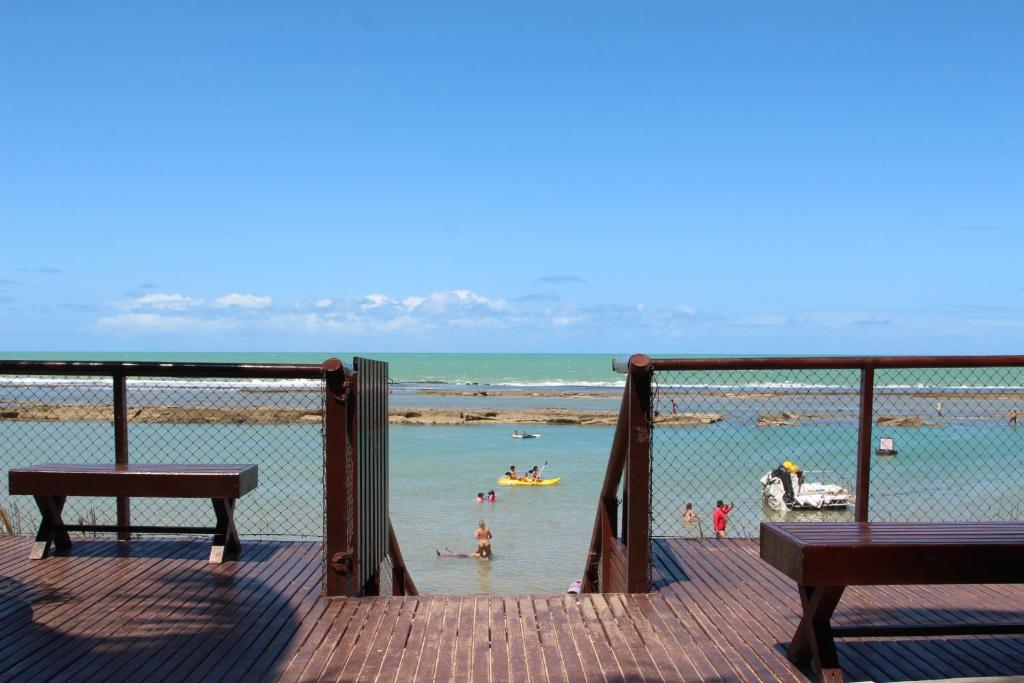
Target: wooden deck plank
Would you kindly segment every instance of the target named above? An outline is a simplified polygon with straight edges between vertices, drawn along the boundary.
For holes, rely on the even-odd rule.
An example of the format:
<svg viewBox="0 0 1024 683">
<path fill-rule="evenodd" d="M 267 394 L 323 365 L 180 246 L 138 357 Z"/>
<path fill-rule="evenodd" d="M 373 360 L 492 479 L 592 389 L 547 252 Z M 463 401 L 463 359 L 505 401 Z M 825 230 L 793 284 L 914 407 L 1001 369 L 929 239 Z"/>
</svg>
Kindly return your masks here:
<svg viewBox="0 0 1024 683">
<path fill-rule="evenodd" d="M 277 596 L 277 586 L 280 580 L 295 570 L 293 563 L 301 556 L 302 546 L 296 546 L 282 551 L 278 562 L 264 562 L 265 567 L 252 574 L 245 574 L 245 568 L 240 569 L 246 578 L 219 587 L 205 600 L 196 601 L 190 608 L 181 622 L 181 635 L 173 638 L 170 646 L 162 649 L 158 656 L 147 657 L 143 667 L 136 675 L 149 681 L 160 681 L 170 679 L 183 680 L 231 631 L 247 632 L 235 626 L 255 608 L 264 605 L 260 597 Z M 221 633 L 223 637 L 211 637 L 211 626 Z"/>
<path fill-rule="evenodd" d="M 157 670 L 159 663 L 174 655 L 194 634 L 193 627 L 201 629 L 213 622 L 206 619 L 217 585 L 222 581 L 237 581 L 240 576 L 245 577 L 257 567 L 270 568 L 269 560 L 275 552 L 275 545 L 268 544 L 248 550 L 250 561 L 245 567 L 221 565 L 208 573 L 199 572 L 184 579 L 180 586 L 172 579 L 166 583 L 165 589 L 159 592 L 164 611 L 140 616 L 141 624 L 128 623 L 128 629 L 133 632 L 137 629 L 143 637 L 164 642 L 147 649 L 127 656 L 115 672 L 104 674 L 102 670 L 95 673 L 98 679 L 115 681 L 139 674 L 140 669 L 147 668 L 151 672 Z M 167 622 L 174 624 L 173 632 L 168 633 Z"/>
<path fill-rule="evenodd" d="M 479 595 L 474 597 L 474 621 L 470 668 L 470 681 L 491 681 L 491 649 L 490 610 L 489 597 L 485 595 Z"/>
<path fill-rule="evenodd" d="M 511 681 L 531 681 L 527 660 L 528 656 L 524 636 L 522 620 L 520 616 L 518 601 L 515 597 L 506 596 L 501 598 L 504 618 L 504 627 L 508 641 L 508 651 L 509 673 Z"/>
<path fill-rule="evenodd" d="M 475 596 L 459 596 L 459 616 L 458 627 L 455 637 L 455 649 L 453 664 L 452 680 L 456 683 L 467 683 L 471 677 L 472 645 L 474 632 L 475 610 Z"/>
<path fill-rule="evenodd" d="M 414 607 L 414 601 L 408 601 L 403 598 L 383 598 L 386 602 L 386 611 L 380 625 L 372 635 L 368 643 L 367 655 L 356 677 L 357 680 L 376 680 L 386 656 L 387 648 L 392 647 L 399 649 L 404 648 L 407 629 L 403 632 L 399 632 L 399 624 L 402 619 L 403 613 L 407 610 L 411 613 L 405 616 L 407 621 L 411 620 L 411 614 Z"/>
<path fill-rule="evenodd" d="M 702 654 L 711 664 L 722 680 L 746 680 L 753 674 L 737 661 L 727 643 L 719 638 L 719 630 L 713 619 L 706 614 L 702 605 L 707 600 L 707 596 L 702 596 L 694 582 L 687 581 L 671 584 L 661 591 L 675 621 L 679 623 L 692 624 L 692 635 Z"/>
<path fill-rule="evenodd" d="M 290 643 L 301 644 L 317 624 L 320 615 L 331 602 L 322 598 L 322 585 L 321 581 L 322 557 L 317 562 L 316 580 L 306 581 L 304 586 L 298 586 L 295 595 L 295 599 L 290 602 L 292 613 L 280 609 L 267 633 L 274 633 L 273 638 L 264 645 L 257 641 L 255 648 L 260 654 L 255 659 L 249 658 L 245 666 L 236 667 L 237 675 L 244 678 L 250 671 L 265 672 L 268 678 L 280 678 L 292 654 Z M 318 547 L 316 553 L 322 555 Z"/>
<path fill-rule="evenodd" d="M 550 681 L 546 666 L 546 664 L 531 596 L 518 596 L 517 602 L 522 628 L 525 652 L 524 659 L 528 673 L 528 679 L 532 681 Z"/>
<path fill-rule="evenodd" d="M 410 650 L 413 628 L 420 614 L 420 600 L 415 597 L 395 598 L 403 603 L 403 610 L 393 630 L 392 637 L 381 661 L 376 681 L 396 681 L 399 668 L 405 653 Z"/>
<path fill-rule="evenodd" d="M 362 599 L 370 603 L 370 610 L 367 619 L 352 646 L 346 662 L 337 675 L 337 680 L 356 680 L 359 672 L 368 655 L 370 646 L 374 636 L 382 627 L 392 601 L 386 598 L 374 597 Z M 333 672 L 325 671 L 323 679 L 330 680 L 335 678 Z"/>
<path fill-rule="evenodd" d="M 340 638 L 347 626 L 347 618 L 339 623 L 339 619 L 346 611 L 355 612 L 357 601 L 320 599 L 316 602 L 320 609 L 315 616 L 315 621 L 306 636 L 293 642 L 284 657 L 280 680 L 289 683 L 299 680 L 318 651 L 329 652 L 329 648 L 324 645 L 330 631 L 335 631 Z"/>
<path fill-rule="evenodd" d="M 582 595 L 577 600 L 576 604 L 581 619 L 596 653 L 601 669 L 608 681 L 619 681 L 625 679 L 613 646 L 597 614 L 593 597 L 589 595 Z"/>
<path fill-rule="evenodd" d="M 489 596 L 487 606 L 491 643 L 490 672 L 491 680 L 495 683 L 508 683 L 513 680 L 510 673 L 509 650 L 509 637 L 507 631 L 504 599 L 500 596 Z"/>
<path fill-rule="evenodd" d="M 601 657 L 591 634 L 583 620 L 579 607 L 580 598 L 575 595 L 565 595 L 560 598 L 568 632 L 573 641 L 575 650 L 582 670 L 583 680 L 592 681 L 607 681 L 608 679 L 602 666 Z M 607 672 L 617 671 L 617 665 L 611 657 L 610 662 L 612 668 Z"/>
<path fill-rule="evenodd" d="M 562 654 L 548 606 L 546 600 L 541 596 L 530 596 L 530 601 L 536 620 L 541 647 L 541 652 L 544 659 L 548 677 L 547 681 L 568 683 L 568 674 L 565 668 Z"/>
<path fill-rule="evenodd" d="M 296 629 L 298 625 L 295 613 L 296 605 L 292 604 L 289 598 L 305 586 L 317 580 L 321 573 L 320 554 L 313 549 L 294 558 L 289 571 L 270 591 L 266 591 L 256 600 L 250 600 L 249 610 L 232 612 L 231 619 L 246 622 L 247 630 L 234 629 L 210 650 L 204 660 L 200 660 L 197 652 L 193 659 L 196 667 L 186 681 L 217 680 L 231 676 L 237 677 L 243 675 L 248 669 L 240 659 L 247 657 L 251 659 L 252 653 L 263 653 L 281 628 L 292 622 L 289 628 Z"/>
<path fill-rule="evenodd" d="M 437 655 L 433 678 L 424 680 L 448 681 L 453 678 L 455 649 L 459 620 L 459 614 L 461 603 L 460 597 L 455 596 L 446 596 L 444 600 L 444 614 L 441 629 L 440 643 L 437 648 Z"/>
<path fill-rule="evenodd" d="M 113 564 L 115 568 L 109 576 L 80 576 L 79 580 L 85 582 L 94 589 L 88 597 L 80 597 L 81 585 L 56 584 L 59 597 L 54 609 L 40 610 L 39 617 L 33 609 L 32 625 L 42 630 L 26 639 L 24 631 L 11 635 L 15 655 L 10 654 L 11 645 L 7 646 L 0 656 L 16 658 L 16 663 L 6 669 L 15 678 L 30 670 L 39 671 L 41 661 L 45 664 L 46 671 L 55 674 L 78 662 L 81 655 L 91 650 L 96 658 L 103 659 L 103 642 L 96 643 L 92 640 L 97 632 L 88 616 L 98 613 L 108 615 L 119 610 L 144 595 L 139 592 L 154 567 L 162 561 L 174 564 L 173 554 L 180 546 L 163 549 L 156 557 L 136 558 L 140 562 L 128 563 L 124 557 L 116 558 Z M 95 627 L 99 629 L 110 620 L 102 620 Z M 18 629 L 18 624 L 14 623 L 13 628 Z M 59 642 L 59 649 L 53 650 Z"/>
<path fill-rule="evenodd" d="M 352 646 L 360 636 L 361 632 L 372 612 L 373 604 L 372 600 L 356 600 L 344 598 L 336 598 L 355 605 L 355 611 L 348 615 L 344 630 L 336 628 L 332 631 L 333 637 L 325 638 L 324 643 L 327 647 L 318 648 L 307 667 L 305 673 L 301 676 L 301 680 L 337 680 L 352 651 Z M 336 627 L 341 620 L 342 614 L 335 621 Z"/>
<path fill-rule="evenodd" d="M 73 554 L 31 563 L 27 558 L 31 538 L 0 538 L 0 653 L 0 680 L 67 680 L 115 683 L 120 680 L 226 680 L 495 681 L 549 682 L 650 680 L 711 682 L 767 679 L 777 683 L 804 683 L 807 675 L 784 659 L 783 651 L 800 615 L 795 585 L 758 558 L 756 542 L 737 539 L 721 541 L 675 540 L 656 542 L 652 553 L 653 595 L 509 596 L 442 596 L 326 599 L 320 596 L 320 545 L 308 542 L 250 541 L 240 561 L 208 566 L 206 541 L 166 539 L 119 544 L 107 539 L 76 539 Z M 1024 674 L 1024 636 L 839 639 L 840 662 L 852 679 L 895 680 L 968 676 L 1008 676 Z M 837 625 L 993 620 L 1024 621 L 1024 585 L 851 587 L 835 616 Z"/>
<path fill-rule="evenodd" d="M 637 660 L 638 653 L 633 652 L 622 633 L 607 601 L 606 596 L 599 594 L 590 595 L 598 619 L 610 643 L 617 660 L 624 679 L 629 680 L 640 680 L 644 678 L 641 672 L 641 666 Z"/>
<path fill-rule="evenodd" d="M 562 600 L 561 596 L 551 596 L 538 598 L 546 603 L 547 611 L 551 622 L 566 676 L 569 681 L 585 680 L 583 664 L 581 660 L 581 645 L 576 642 L 570 629 L 566 603 Z"/>
</svg>

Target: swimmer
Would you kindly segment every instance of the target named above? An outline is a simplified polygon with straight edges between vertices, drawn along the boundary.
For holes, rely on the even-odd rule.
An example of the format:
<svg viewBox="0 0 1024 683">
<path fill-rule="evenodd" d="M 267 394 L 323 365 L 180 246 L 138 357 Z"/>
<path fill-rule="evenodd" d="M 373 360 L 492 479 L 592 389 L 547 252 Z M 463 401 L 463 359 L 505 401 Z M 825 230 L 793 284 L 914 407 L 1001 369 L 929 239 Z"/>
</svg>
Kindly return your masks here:
<svg viewBox="0 0 1024 683">
<path fill-rule="evenodd" d="M 482 492 L 478 492 L 476 500 L 477 503 L 483 503 L 485 500 L 484 495 Z"/>
<path fill-rule="evenodd" d="M 494 490 L 490 490 L 487 495 L 486 497 L 486 501 L 492 503 L 496 502 L 496 494 Z"/>
</svg>

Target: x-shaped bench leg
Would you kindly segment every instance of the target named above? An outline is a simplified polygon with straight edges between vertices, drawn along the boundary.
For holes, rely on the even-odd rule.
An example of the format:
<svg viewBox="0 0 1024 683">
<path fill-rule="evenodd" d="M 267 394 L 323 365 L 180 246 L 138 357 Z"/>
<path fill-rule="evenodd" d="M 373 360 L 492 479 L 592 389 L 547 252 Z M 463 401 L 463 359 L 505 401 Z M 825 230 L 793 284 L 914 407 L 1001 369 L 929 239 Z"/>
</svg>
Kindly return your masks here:
<svg viewBox="0 0 1024 683">
<path fill-rule="evenodd" d="M 44 558 L 49 552 L 51 542 L 55 545 L 57 550 L 68 550 L 71 546 L 70 538 L 66 530 L 59 528 L 63 525 L 62 516 L 62 511 L 67 498 L 63 496 L 36 496 L 34 497 L 41 514 L 41 523 L 34 543 L 30 552 L 30 559 L 36 560 Z"/>
<path fill-rule="evenodd" d="M 788 658 L 795 662 L 805 662 L 810 656 L 819 673 L 819 678 L 822 683 L 843 683 L 843 672 L 839 665 L 830 623 L 831 617 L 844 591 L 845 586 L 810 586 L 798 585 L 803 611 L 803 616 L 787 651 Z"/>
<path fill-rule="evenodd" d="M 226 554 L 236 555 L 240 550 L 240 540 L 234 522 L 235 499 L 224 499 L 214 498 L 212 501 L 217 520 L 209 561 L 211 563 L 222 563 Z"/>
</svg>

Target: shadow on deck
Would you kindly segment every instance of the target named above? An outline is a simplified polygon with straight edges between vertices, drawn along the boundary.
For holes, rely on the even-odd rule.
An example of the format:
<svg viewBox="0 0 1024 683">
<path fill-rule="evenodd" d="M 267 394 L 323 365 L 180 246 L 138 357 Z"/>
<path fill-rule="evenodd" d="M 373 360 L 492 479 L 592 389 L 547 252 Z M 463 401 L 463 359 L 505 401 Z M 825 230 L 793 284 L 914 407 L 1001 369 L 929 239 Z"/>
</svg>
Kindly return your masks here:
<svg viewBox="0 0 1024 683">
<path fill-rule="evenodd" d="M 433 596 L 394 598 L 321 599 L 321 547 L 315 542 L 248 541 L 240 561 L 208 565 L 209 542 L 201 540 L 143 540 L 124 545 L 105 539 L 77 541 L 71 555 L 28 561 L 30 538 L 0 537 L 0 680 L 148 681 L 178 680 L 515 681 L 807 681 L 807 676 L 784 659 L 783 648 L 797 623 L 797 597 L 794 585 L 758 559 L 756 541 L 656 540 L 653 547 L 655 592 L 651 595 L 517 596 Z M 1024 673 L 1024 637 L 839 640 L 840 659 L 850 678 L 884 681 L 961 676 L 998 676 Z M 1024 588 L 1015 586 L 851 588 L 837 614 L 837 624 L 1022 619 Z"/>
</svg>

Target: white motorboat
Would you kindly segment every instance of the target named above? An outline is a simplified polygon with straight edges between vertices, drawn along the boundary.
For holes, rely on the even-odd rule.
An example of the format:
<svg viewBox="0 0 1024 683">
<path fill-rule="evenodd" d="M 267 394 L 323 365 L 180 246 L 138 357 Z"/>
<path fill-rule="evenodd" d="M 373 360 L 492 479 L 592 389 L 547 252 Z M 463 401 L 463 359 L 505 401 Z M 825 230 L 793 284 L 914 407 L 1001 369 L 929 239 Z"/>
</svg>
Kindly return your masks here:
<svg viewBox="0 0 1024 683">
<path fill-rule="evenodd" d="M 762 500 L 767 507 L 782 512 L 800 510 L 844 509 L 853 504 L 854 497 L 847 489 L 837 484 L 805 481 L 805 474 L 799 470 L 792 472 L 781 466 L 769 472 L 761 479 L 762 487 Z"/>
<path fill-rule="evenodd" d="M 539 434 L 535 434 L 514 432 L 511 438 L 518 439 L 528 439 L 539 438 L 542 436 Z"/>
</svg>

